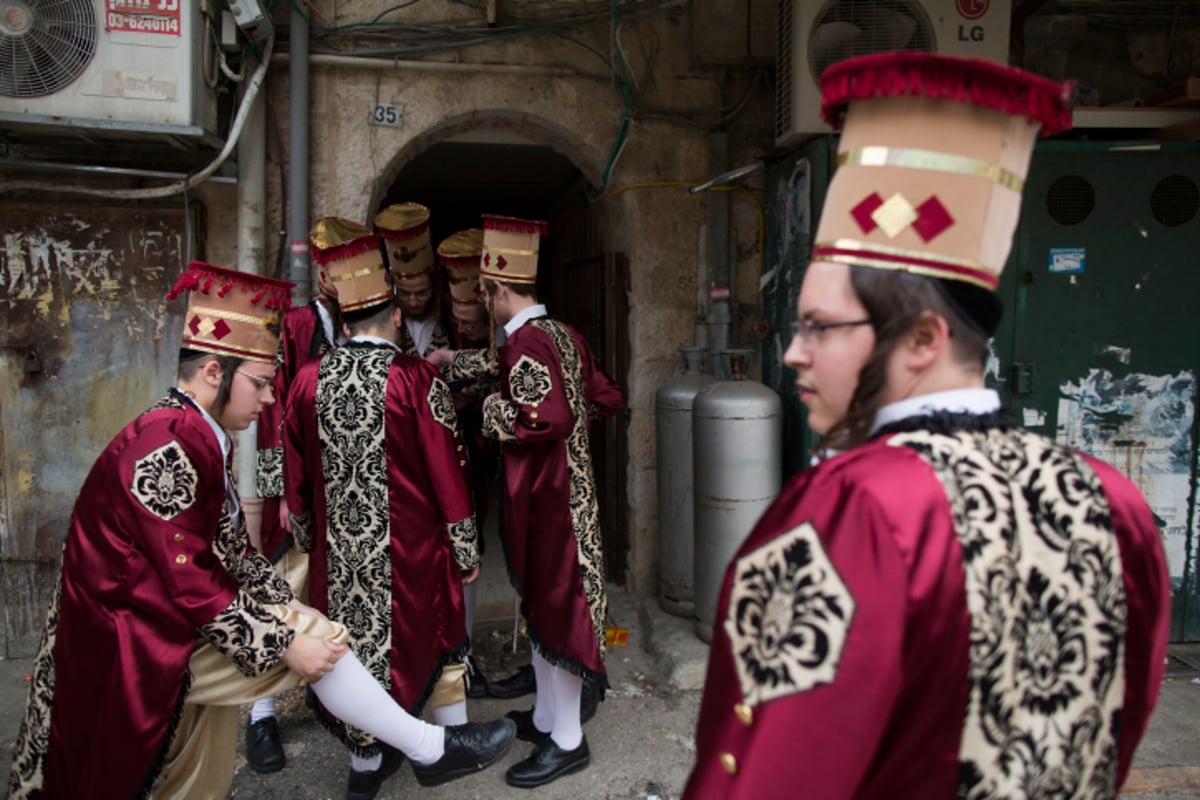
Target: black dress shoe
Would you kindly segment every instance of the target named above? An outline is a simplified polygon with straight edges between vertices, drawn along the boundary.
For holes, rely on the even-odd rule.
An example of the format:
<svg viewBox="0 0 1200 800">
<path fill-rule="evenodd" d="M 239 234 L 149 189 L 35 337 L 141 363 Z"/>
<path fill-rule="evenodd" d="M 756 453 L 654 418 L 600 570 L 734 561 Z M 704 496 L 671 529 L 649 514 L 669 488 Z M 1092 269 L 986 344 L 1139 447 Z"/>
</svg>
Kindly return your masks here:
<svg viewBox="0 0 1200 800">
<path fill-rule="evenodd" d="M 564 751 L 550 737 L 527 758 L 509 768 L 506 774 L 506 782 L 511 786 L 523 788 L 531 788 L 545 785 L 563 776 L 582 770 L 590 764 L 590 754 L 585 736 L 574 750 Z"/>
<path fill-rule="evenodd" d="M 580 720 L 581 724 L 587 723 L 595 716 L 599 703 L 605 699 L 604 692 L 595 678 L 585 675 L 583 679 L 580 708 Z"/>
<path fill-rule="evenodd" d="M 404 759 L 403 753 L 390 746 L 382 743 L 382 762 L 378 769 L 371 771 L 357 771 L 352 768 L 349 772 L 346 800 L 374 800 L 383 782 L 398 770 Z"/>
<path fill-rule="evenodd" d="M 488 687 L 488 692 L 490 696 L 503 699 L 509 699 L 536 692 L 536 675 L 531 664 L 525 666 L 509 677 L 496 681 L 491 682 Z"/>
<path fill-rule="evenodd" d="M 277 720 L 273 715 L 249 724 L 246 733 L 246 754 L 247 760 L 252 769 L 259 773 L 272 773 L 281 770 L 285 765 L 285 756 L 279 734 Z"/>
<path fill-rule="evenodd" d="M 507 717 L 484 723 L 470 723 L 445 728 L 444 756 L 431 765 L 420 765 L 413 761 L 413 772 L 421 786 L 436 786 L 483 770 L 504 756 L 511 745 L 516 731 L 515 723 Z"/>
<path fill-rule="evenodd" d="M 509 711 L 505 716 L 516 724 L 516 738 L 525 741 L 540 745 L 550 737 L 550 733 L 542 731 L 535 726 L 533 719 L 533 709 L 525 711 Z"/>
<path fill-rule="evenodd" d="M 487 697 L 489 693 L 489 682 L 480 670 L 473 656 L 468 656 L 465 663 L 468 683 L 467 698 L 476 699 Z"/>
</svg>

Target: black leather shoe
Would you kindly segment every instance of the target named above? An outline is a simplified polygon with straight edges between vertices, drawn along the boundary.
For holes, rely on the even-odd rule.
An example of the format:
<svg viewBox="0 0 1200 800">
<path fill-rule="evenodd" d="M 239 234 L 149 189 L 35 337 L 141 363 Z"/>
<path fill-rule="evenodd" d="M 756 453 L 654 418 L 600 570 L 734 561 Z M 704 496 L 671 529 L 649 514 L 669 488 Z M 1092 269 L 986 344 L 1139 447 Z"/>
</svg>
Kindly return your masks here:
<svg viewBox="0 0 1200 800">
<path fill-rule="evenodd" d="M 550 737 L 527 758 L 509 768 L 506 774 L 506 782 L 512 786 L 522 788 L 532 788 L 547 784 L 562 776 L 574 773 L 584 769 L 590 764 L 590 754 L 585 736 L 579 746 L 573 750 L 564 751 Z"/>
<path fill-rule="evenodd" d="M 489 682 L 480 670 L 473 656 L 468 656 L 465 663 L 466 667 L 468 684 L 467 697 L 473 699 L 477 699 L 487 697 L 489 693 Z"/>
<path fill-rule="evenodd" d="M 537 728 L 533 721 L 533 709 L 524 711 L 509 711 L 505 716 L 516 724 L 516 738 L 525 741 L 540 745 L 549 738 L 550 732 L 544 732 Z"/>
<path fill-rule="evenodd" d="M 283 769 L 286 761 L 279 734 L 277 720 L 273 715 L 249 724 L 246 733 L 246 754 L 247 760 L 252 769 L 259 773 L 272 773 Z"/>
<path fill-rule="evenodd" d="M 511 745 L 516 731 L 515 723 L 507 717 L 484 723 L 470 723 L 445 728 L 444 756 L 429 766 L 413 763 L 414 775 L 422 786 L 436 786 L 483 770 L 504 756 Z"/>
<path fill-rule="evenodd" d="M 382 744 L 383 753 L 380 767 L 372 771 L 358 771 L 350 769 L 346 795 L 346 800 L 374 800 L 383 782 L 398 770 L 404 759 L 403 753 L 388 745 Z"/>
<path fill-rule="evenodd" d="M 489 684 L 488 691 L 490 696 L 503 699 L 509 699 L 536 692 L 536 675 L 531 664 L 523 667 L 511 676 Z"/>
<path fill-rule="evenodd" d="M 595 679 L 585 675 L 582 686 L 580 709 L 580 720 L 581 724 L 587 723 L 595 716 L 599 703 L 605 699 L 605 692 L 600 688 L 599 684 Z"/>
</svg>

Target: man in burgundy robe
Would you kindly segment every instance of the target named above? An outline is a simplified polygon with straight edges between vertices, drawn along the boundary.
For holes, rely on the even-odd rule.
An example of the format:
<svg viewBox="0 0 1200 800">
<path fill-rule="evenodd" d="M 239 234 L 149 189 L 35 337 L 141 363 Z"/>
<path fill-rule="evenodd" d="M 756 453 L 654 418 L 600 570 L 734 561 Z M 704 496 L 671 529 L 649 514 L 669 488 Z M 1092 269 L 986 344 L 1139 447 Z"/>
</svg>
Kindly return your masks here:
<svg viewBox="0 0 1200 800">
<path fill-rule="evenodd" d="M 742 545 L 724 575 L 696 739 L 696 764 L 684 793 L 687 800 L 937 798 L 1114 798 L 1124 779 L 1159 692 L 1170 616 L 1170 587 L 1159 530 L 1139 490 L 1112 466 L 1018 427 L 985 383 L 983 369 L 1001 310 L 994 293 L 1008 256 L 1037 130 L 1070 127 L 1062 87 L 1038 77 L 979 61 L 911 53 L 890 53 L 843 61 L 823 73 L 826 119 L 845 122 L 838 163 L 799 296 L 793 337 L 785 356 L 813 430 L 823 435 L 830 457 L 791 480 Z"/>
<path fill-rule="evenodd" d="M 466 723 L 464 671 L 467 644 L 462 585 L 477 577 L 479 560 L 466 454 L 449 389 L 432 365 L 399 352 L 397 344 L 402 318 L 384 271 L 365 274 L 348 262 L 346 276 L 332 269 L 350 341 L 298 373 L 290 393 L 284 427 L 286 497 L 296 539 L 310 555 L 309 603 L 350 630 L 350 644 L 374 677 L 404 709 L 419 715 L 428 701 L 439 724 L 452 725 Z M 372 736 L 324 716 L 327 726 L 352 749 L 351 795 L 386 754 Z M 373 290 L 361 286 L 373 279 L 380 284 Z"/>
<path fill-rule="evenodd" d="M 510 577 L 520 597 L 532 644 L 537 693 L 534 710 L 509 714 L 517 723 L 519 737 L 538 745 L 530 757 L 509 769 L 505 779 L 513 786 L 535 787 L 588 766 L 591 756 L 580 726 L 580 704 L 583 676 L 593 679 L 601 692 L 608 686 L 604 661 L 607 605 L 599 523 L 588 430 L 592 418 L 614 414 L 624 405 L 620 389 L 599 369 L 583 336 L 567 325 L 547 318 L 534 293 L 539 235 L 545 235 L 545 223 L 484 216 L 484 252 L 481 273 L 494 320 L 504 325 L 508 337 L 498 353 L 501 391 L 484 401 L 483 433 L 502 442 L 504 541 Z"/>
</svg>

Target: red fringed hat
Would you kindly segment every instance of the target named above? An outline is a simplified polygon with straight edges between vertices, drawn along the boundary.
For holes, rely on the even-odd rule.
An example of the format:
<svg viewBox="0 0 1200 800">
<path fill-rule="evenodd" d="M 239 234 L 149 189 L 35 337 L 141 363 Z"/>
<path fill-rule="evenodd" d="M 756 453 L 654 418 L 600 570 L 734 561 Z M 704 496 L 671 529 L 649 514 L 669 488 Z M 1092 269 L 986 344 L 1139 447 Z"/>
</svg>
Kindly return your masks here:
<svg viewBox="0 0 1200 800">
<path fill-rule="evenodd" d="M 322 217 L 315 222 L 310 232 L 311 255 L 318 266 L 319 279 L 323 292 L 336 299 L 341 309 L 345 311 L 359 310 L 391 300 L 393 295 L 383 257 L 380 238 L 363 225 L 337 217 Z"/>
<path fill-rule="evenodd" d="M 282 313 L 289 308 L 292 283 L 193 260 L 166 296 L 171 301 L 184 291 L 189 292 L 181 347 L 260 362 L 275 364 Z"/>
<path fill-rule="evenodd" d="M 390 205 L 375 216 L 375 227 L 384 241 L 390 269 L 395 280 L 406 280 L 431 272 L 435 264 L 434 254 L 431 245 L 429 227 L 430 213 L 428 208 L 413 201 Z"/>
<path fill-rule="evenodd" d="M 478 278 L 480 271 L 480 263 L 484 237 L 484 231 L 479 228 L 471 228 L 453 234 L 442 241 L 437 248 L 438 262 L 446 268 L 452 302 L 456 305 L 471 305 L 481 303 L 482 294 Z"/>
<path fill-rule="evenodd" d="M 822 75 L 822 112 L 827 122 L 843 132 L 838 147 L 838 167 L 829 187 L 811 259 L 873 268 L 898 270 L 970 284 L 994 292 L 1008 257 L 1019 215 L 1022 191 L 1038 132 L 1049 135 L 1069 129 L 1068 87 L 1028 73 L 986 61 L 900 51 L 861 57 L 837 63 Z"/>
<path fill-rule="evenodd" d="M 483 252 L 481 262 L 481 276 L 498 282 L 536 284 L 537 266 L 540 237 L 548 236 L 548 224 L 543 221 L 518 219 L 511 217 L 492 215 L 483 215 Z"/>
</svg>

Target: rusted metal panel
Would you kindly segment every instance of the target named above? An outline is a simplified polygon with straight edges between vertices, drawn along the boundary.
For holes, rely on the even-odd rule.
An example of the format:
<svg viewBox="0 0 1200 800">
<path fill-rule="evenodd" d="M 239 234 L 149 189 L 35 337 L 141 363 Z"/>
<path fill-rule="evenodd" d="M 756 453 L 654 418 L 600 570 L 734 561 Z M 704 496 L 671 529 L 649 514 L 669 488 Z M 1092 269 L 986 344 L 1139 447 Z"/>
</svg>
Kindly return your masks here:
<svg viewBox="0 0 1200 800">
<path fill-rule="evenodd" d="M 3 562 L 4 649 L 8 656 L 27 655 L 35 649 L 76 493 L 98 453 L 123 425 L 151 404 L 173 383 L 182 315 L 179 303 L 169 312 L 164 296 L 182 267 L 185 233 L 183 210 L 98 205 L 58 206 L 8 202 L 0 204 L 0 219 L 4 220 L 0 245 L 0 432 L 0 558 Z"/>
</svg>

